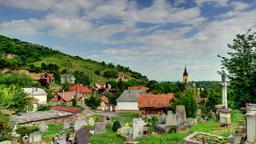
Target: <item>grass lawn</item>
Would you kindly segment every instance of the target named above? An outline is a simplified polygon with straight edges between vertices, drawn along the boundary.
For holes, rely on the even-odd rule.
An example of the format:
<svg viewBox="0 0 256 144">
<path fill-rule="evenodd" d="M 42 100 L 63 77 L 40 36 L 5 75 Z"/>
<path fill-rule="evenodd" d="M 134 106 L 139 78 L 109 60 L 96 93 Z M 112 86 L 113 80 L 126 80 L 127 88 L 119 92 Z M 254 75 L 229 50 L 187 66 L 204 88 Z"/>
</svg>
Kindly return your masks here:
<svg viewBox="0 0 256 144">
<path fill-rule="evenodd" d="M 54 138 L 54 136 L 58 134 L 62 131 L 63 125 L 61 124 L 49 124 L 48 127 L 48 131 L 44 133 L 43 132 L 42 138 L 45 142 L 50 143 L 48 142 L 52 141 L 52 138 Z"/>
<path fill-rule="evenodd" d="M 112 121 L 114 121 L 119 120 L 119 121 L 131 123 L 134 117 L 135 118 L 141 117 L 140 116 L 138 112 L 137 112 L 128 112 L 124 113 L 119 113 L 118 116 L 114 117 L 112 117 Z"/>
<path fill-rule="evenodd" d="M 203 122 L 191 127 L 188 133 L 173 133 L 154 136 L 150 136 L 138 139 L 139 143 L 142 144 L 182 144 L 184 138 L 191 133 L 195 132 L 196 131 L 205 132 L 213 134 L 220 135 L 226 137 L 230 135 L 235 129 L 238 125 L 240 121 L 244 119 L 242 114 L 238 110 L 234 110 L 232 113 L 232 124 L 231 126 L 227 128 L 223 127 L 220 127 L 217 119 L 212 119 L 208 121 Z M 108 132 L 90 137 L 90 142 L 93 144 L 99 144 L 103 143 L 108 144 L 122 144 L 123 142 L 122 138 L 120 138 L 117 134 L 112 132 L 113 131 L 108 131 Z M 120 114 L 116 117 L 112 119 L 115 120 L 126 120 L 130 122 L 131 122 L 133 117 L 137 117 L 139 116 L 135 113 L 122 113 L 124 114 Z"/>
<path fill-rule="evenodd" d="M 117 135 L 117 133 L 113 132 L 110 130 L 108 132 L 104 133 L 89 137 L 89 142 L 92 144 L 123 144 L 124 141 L 123 140 L 120 136 Z"/>
</svg>

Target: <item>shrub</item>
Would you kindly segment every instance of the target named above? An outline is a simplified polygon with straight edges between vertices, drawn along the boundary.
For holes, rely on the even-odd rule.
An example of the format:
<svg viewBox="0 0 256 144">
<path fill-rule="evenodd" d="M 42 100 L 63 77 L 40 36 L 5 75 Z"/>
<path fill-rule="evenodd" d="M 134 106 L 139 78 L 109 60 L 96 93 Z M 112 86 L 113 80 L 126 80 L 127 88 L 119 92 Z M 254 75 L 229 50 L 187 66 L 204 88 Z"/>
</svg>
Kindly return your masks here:
<svg viewBox="0 0 256 144">
<path fill-rule="evenodd" d="M 16 129 L 16 133 L 20 134 L 21 136 L 22 137 L 26 135 L 28 135 L 34 132 L 39 130 L 40 129 L 36 126 L 21 126 Z"/>
<path fill-rule="evenodd" d="M 38 111 L 45 111 L 49 110 L 51 106 L 45 105 L 40 105 L 42 104 L 38 105 L 37 110 Z"/>
<path fill-rule="evenodd" d="M 112 128 L 112 131 L 115 132 L 121 127 L 121 125 L 119 121 L 117 120 L 118 121 L 114 121 Z"/>
<path fill-rule="evenodd" d="M 169 133 L 176 133 L 176 130 L 177 126 L 171 126 L 171 127 L 168 132 Z"/>
</svg>

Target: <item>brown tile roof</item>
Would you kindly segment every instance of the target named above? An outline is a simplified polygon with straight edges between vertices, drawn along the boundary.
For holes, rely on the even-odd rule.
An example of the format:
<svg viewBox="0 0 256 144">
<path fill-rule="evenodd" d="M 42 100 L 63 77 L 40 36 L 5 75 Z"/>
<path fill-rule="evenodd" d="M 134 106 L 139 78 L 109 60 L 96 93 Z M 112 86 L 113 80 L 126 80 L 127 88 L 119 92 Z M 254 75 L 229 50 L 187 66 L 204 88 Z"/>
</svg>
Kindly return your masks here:
<svg viewBox="0 0 256 144">
<path fill-rule="evenodd" d="M 175 95 L 173 94 L 140 94 L 138 98 L 138 107 L 141 108 L 163 108 L 168 107 L 171 101 L 175 99 Z"/>
<path fill-rule="evenodd" d="M 108 104 L 109 102 L 109 101 L 108 97 L 104 96 L 101 96 L 101 100 L 105 103 Z"/>
<path fill-rule="evenodd" d="M 129 87 L 128 90 L 143 90 L 148 91 L 150 89 L 148 87 L 142 86 L 136 86 L 132 87 Z"/>
<path fill-rule="evenodd" d="M 76 93 L 77 92 L 73 91 L 71 92 L 57 93 L 58 97 L 59 96 L 67 102 L 72 100 Z M 78 92 L 77 95 L 77 99 L 80 99 L 84 97 L 84 95 Z"/>
<path fill-rule="evenodd" d="M 88 93 L 92 93 L 92 90 L 88 87 L 81 84 L 76 84 L 78 85 L 70 85 L 69 87 L 69 91 L 76 91 L 77 90 L 79 92 L 86 93 L 90 94 Z"/>
<path fill-rule="evenodd" d="M 79 108 L 67 107 L 61 106 L 57 106 L 53 108 L 54 110 L 61 111 L 69 112 L 76 113 L 80 112 L 82 110 Z"/>
</svg>

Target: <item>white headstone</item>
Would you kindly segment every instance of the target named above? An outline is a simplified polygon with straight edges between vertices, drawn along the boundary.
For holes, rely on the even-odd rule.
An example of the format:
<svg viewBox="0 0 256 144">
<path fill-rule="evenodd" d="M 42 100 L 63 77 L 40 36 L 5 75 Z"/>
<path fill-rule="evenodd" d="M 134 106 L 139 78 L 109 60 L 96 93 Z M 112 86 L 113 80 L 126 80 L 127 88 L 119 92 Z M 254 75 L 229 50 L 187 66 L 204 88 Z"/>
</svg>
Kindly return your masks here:
<svg viewBox="0 0 256 144">
<path fill-rule="evenodd" d="M 142 136 L 143 136 L 143 132 L 145 123 L 141 118 L 134 118 L 133 121 L 133 125 L 131 126 L 133 126 L 132 130 L 133 128 L 132 137 L 134 139 L 138 138 Z"/>
</svg>

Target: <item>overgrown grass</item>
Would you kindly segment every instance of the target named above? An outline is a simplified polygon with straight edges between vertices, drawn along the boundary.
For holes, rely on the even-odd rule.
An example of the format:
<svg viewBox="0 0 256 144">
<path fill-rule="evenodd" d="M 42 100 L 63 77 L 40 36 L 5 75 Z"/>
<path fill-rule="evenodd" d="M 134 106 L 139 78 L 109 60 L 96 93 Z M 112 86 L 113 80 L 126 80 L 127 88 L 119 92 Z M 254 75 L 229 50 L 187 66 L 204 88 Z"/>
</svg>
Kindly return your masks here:
<svg viewBox="0 0 256 144">
<path fill-rule="evenodd" d="M 138 139 L 139 143 L 142 144 L 182 144 L 183 140 L 186 136 L 186 134 L 184 133 L 172 133 L 170 134 L 166 134 L 154 136 L 150 136 L 143 138 Z"/>
<path fill-rule="evenodd" d="M 118 116 L 112 118 L 112 121 L 114 121 L 118 120 L 123 122 L 130 123 L 132 122 L 133 118 L 137 118 L 140 117 L 139 113 L 137 112 L 128 112 L 126 113 L 119 113 Z"/>
<path fill-rule="evenodd" d="M 233 132 L 238 125 L 240 121 L 244 119 L 243 115 L 238 110 L 234 110 L 232 113 L 232 122 L 231 126 L 227 127 L 228 128 L 218 126 L 220 125 L 217 119 L 212 119 L 208 121 L 198 123 L 197 125 L 193 126 L 190 128 L 188 133 L 176 133 L 164 134 L 155 136 L 151 135 L 152 136 L 145 137 L 138 139 L 139 143 L 142 144 L 181 144 L 183 143 L 183 139 L 188 135 L 196 131 L 200 132 L 204 132 L 218 135 L 222 136 L 227 137 Z M 90 142 L 93 144 L 99 144 L 103 143 L 108 144 L 122 144 L 124 141 L 117 134 L 112 132 L 113 131 L 108 131 L 108 132 L 98 135 L 90 137 Z M 119 113 L 117 117 L 113 117 L 113 120 L 118 120 L 126 122 L 131 122 L 133 118 L 138 117 L 138 113 Z"/>
<path fill-rule="evenodd" d="M 105 133 L 100 134 L 89 137 L 89 142 L 92 144 L 123 144 L 124 140 L 119 136 L 118 137 L 117 133 L 113 132 L 110 130 Z"/>
<path fill-rule="evenodd" d="M 49 124 L 48 127 L 48 131 L 42 134 L 42 138 L 44 141 L 50 143 L 48 142 L 52 141 L 52 138 L 54 138 L 54 136 L 62 132 L 63 126 L 62 124 Z"/>
</svg>

